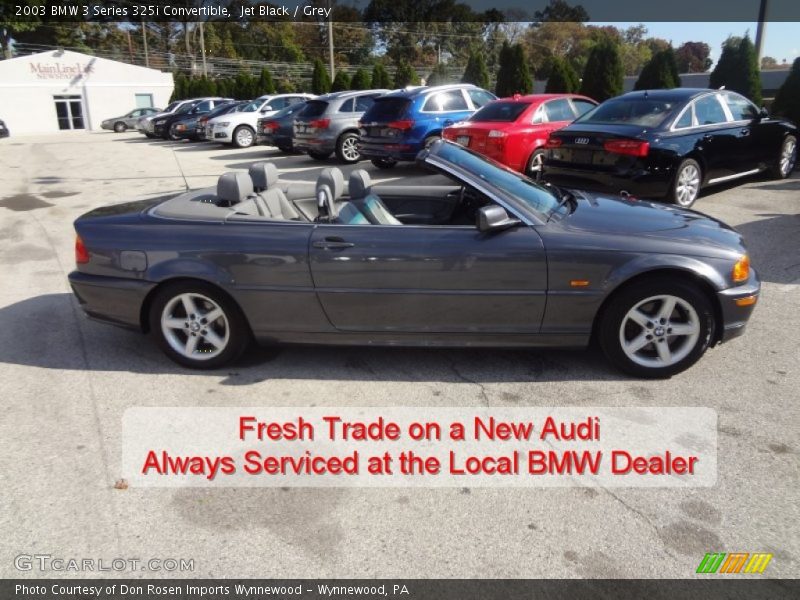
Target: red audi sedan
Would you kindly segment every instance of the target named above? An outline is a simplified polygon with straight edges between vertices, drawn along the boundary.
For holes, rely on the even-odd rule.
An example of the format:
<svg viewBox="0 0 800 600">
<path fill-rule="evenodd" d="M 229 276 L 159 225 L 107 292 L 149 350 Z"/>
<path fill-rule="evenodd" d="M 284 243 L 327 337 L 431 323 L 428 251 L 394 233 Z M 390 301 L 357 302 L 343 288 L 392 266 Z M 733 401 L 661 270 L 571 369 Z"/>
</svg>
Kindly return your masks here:
<svg viewBox="0 0 800 600">
<path fill-rule="evenodd" d="M 491 158 L 516 170 L 537 178 L 541 170 L 545 143 L 550 133 L 565 126 L 597 105 L 595 101 L 587 97 L 573 94 L 533 94 L 499 99 L 485 105 L 466 120 L 444 128 L 443 137 Z"/>
</svg>

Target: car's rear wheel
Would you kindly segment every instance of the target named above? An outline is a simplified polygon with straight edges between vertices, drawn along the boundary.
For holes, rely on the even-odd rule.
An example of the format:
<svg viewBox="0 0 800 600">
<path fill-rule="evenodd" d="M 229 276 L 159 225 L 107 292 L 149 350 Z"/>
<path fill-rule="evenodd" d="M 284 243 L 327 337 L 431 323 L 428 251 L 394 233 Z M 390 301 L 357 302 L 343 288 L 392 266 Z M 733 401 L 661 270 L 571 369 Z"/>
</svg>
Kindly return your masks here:
<svg viewBox="0 0 800 600">
<path fill-rule="evenodd" d="M 350 132 L 352 133 L 346 133 L 340 136 L 337 142 L 336 151 L 337 158 L 342 162 L 347 164 L 351 164 L 359 161 L 361 157 L 358 147 L 359 136 L 357 134 Z"/>
<path fill-rule="evenodd" d="M 331 156 L 331 152 L 308 151 L 307 155 L 308 154 L 312 159 L 321 161 L 327 159 Z"/>
<path fill-rule="evenodd" d="M 384 169 L 389 169 L 394 168 L 397 164 L 397 160 L 390 158 L 376 158 L 371 160 L 372 164 L 379 168 Z"/>
<path fill-rule="evenodd" d="M 235 129 L 233 135 L 233 139 L 234 145 L 238 148 L 246 148 L 252 146 L 255 141 L 255 133 L 249 126 L 241 125 Z"/>
<path fill-rule="evenodd" d="M 783 179 L 789 177 L 797 164 L 797 160 L 798 150 L 796 137 L 790 135 L 785 138 L 782 144 L 777 164 L 772 169 L 773 174 L 776 178 Z"/>
<path fill-rule="evenodd" d="M 118 122 L 116 123 L 115 123 L 113 128 L 115 132 L 120 133 L 126 131 L 127 127 L 125 123 L 123 122 Z"/>
<path fill-rule="evenodd" d="M 220 367 L 238 358 L 250 342 L 250 332 L 245 320 L 237 306 L 214 286 L 199 281 L 167 285 L 158 292 L 152 303 L 149 317 L 151 330 L 161 348 L 170 359 L 183 366 L 198 369 L 211 369 Z"/>
<path fill-rule="evenodd" d="M 633 375 L 646 378 L 666 378 L 681 372 L 693 365 L 706 351 L 713 336 L 715 324 L 713 308 L 708 298 L 701 289 L 689 283 L 652 279 L 625 287 L 612 298 L 601 318 L 598 331 L 599 343 L 609 361 L 620 370 Z"/>
<path fill-rule="evenodd" d="M 150 139 L 154 139 L 156 136 L 152 133 L 145 133 L 146 137 Z"/>
<path fill-rule="evenodd" d="M 526 170 L 525 171 L 528 176 L 537 181 L 541 180 L 543 169 L 545 153 L 543 149 L 536 149 L 531 155 L 526 166 Z"/>
<path fill-rule="evenodd" d="M 684 208 L 688 208 L 692 206 L 698 197 L 702 180 L 702 171 L 700 166 L 694 159 L 685 159 L 679 165 L 667 199 L 672 202 Z"/>
</svg>

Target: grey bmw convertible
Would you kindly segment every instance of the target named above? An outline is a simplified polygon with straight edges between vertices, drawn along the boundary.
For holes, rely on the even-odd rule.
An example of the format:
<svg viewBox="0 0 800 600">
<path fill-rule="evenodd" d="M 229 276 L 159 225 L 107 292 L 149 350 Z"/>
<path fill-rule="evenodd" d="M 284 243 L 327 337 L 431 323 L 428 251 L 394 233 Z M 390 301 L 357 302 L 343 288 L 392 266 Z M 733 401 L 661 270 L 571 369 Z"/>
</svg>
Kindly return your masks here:
<svg viewBox="0 0 800 600">
<path fill-rule="evenodd" d="M 628 374 L 649 378 L 669 377 L 693 365 L 709 347 L 742 334 L 759 296 L 760 284 L 739 234 L 726 224 L 687 209 L 624 197 L 573 191 L 539 183 L 456 144 L 440 140 L 420 153 L 418 163 L 447 177 L 448 185 L 413 186 L 371 185 L 367 171 L 355 170 L 346 185 L 339 169 L 324 169 L 313 189 L 285 187 L 273 163 L 253 163 L 248 171 L 223 173 L 216 187 L 93 210 L 75 220 L 77 268 L 68 278 L 80 304 L 89 317 L 151 333 L 164 352 L 177 363 L 192 368 L 217 368 L 238 358 L 250 343 L 466 347 L 584 347 L 595 339 L 612 365 Z"/>
</svg>

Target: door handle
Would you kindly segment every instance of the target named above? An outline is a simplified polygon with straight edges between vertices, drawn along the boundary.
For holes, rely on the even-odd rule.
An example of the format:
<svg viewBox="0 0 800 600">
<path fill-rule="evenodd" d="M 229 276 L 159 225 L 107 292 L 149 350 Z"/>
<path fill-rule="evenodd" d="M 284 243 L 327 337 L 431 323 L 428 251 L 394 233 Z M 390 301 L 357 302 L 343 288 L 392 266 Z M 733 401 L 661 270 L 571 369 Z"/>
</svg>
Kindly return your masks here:
<svg viewBox="0 0 800 600">
<path fill-rule="evenodd" d="M 740 135 L 743 137 L 749 136 L 750 135 L 750 131 L 748 128 L 744 128 L 740 130 Z"/>
<path fill-rule="evenodd" d="M 328 237 L 323 240 L 316 241 L 311 244 L 315 248 L 329 250 L 337 250 L 354 247 L 355 243 L 345 242 L 342 238 L 334 237 Z"/>
<path fill-rule="evenodd" d="M 708 143 L 712 141 L 713 137 L 712 135 L 708 134 L 707 134 L 702 137 L 702 141 Z"/>
</svg>

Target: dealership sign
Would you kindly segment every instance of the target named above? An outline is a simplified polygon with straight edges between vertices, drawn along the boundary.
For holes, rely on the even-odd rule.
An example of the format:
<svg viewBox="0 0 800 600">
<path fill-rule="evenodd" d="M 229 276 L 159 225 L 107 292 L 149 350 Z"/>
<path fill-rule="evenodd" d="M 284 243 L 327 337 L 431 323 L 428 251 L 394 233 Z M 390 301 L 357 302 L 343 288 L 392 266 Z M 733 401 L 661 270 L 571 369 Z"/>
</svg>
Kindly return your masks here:
<svg viewBox="0 0 800 600">
<path fill-rule="evenodd" d="M 82 66 L 80 63 L 76 62 L 72 64 L 32 62 L 29 64 L 31 73 L 35 74 L 38 79 L 70 79 L 87 75 L 92 72 L 93 66 L 89 63 Z"/>
</svg>

